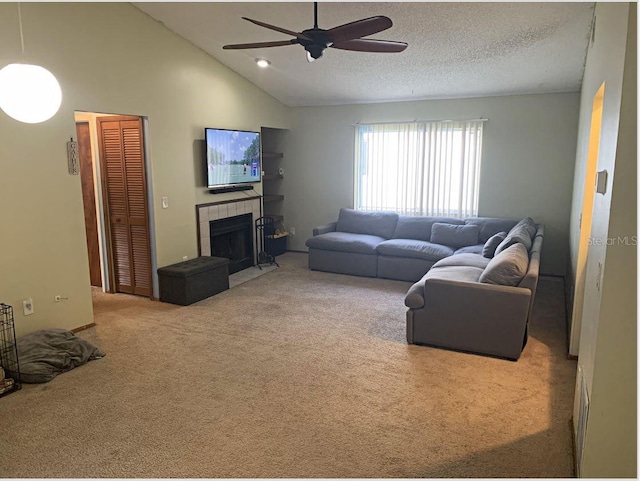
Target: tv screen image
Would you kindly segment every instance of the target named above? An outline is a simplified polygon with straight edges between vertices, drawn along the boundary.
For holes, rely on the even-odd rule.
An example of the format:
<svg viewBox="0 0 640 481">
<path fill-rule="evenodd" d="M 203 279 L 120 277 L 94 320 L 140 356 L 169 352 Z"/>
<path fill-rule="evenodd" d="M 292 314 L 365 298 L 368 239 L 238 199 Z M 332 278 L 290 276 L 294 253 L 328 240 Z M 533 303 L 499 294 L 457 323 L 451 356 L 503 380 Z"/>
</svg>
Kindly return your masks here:
<svg viewBox="0 0 640 481">
<path fill-rule="evenodd" d="M 208 187 L 211 188 L 241 184 L 260 182 L 261 178 L 261 157 L 260 132 L 205 128 L 206 153 L 207 165 Z"/>
</svg>

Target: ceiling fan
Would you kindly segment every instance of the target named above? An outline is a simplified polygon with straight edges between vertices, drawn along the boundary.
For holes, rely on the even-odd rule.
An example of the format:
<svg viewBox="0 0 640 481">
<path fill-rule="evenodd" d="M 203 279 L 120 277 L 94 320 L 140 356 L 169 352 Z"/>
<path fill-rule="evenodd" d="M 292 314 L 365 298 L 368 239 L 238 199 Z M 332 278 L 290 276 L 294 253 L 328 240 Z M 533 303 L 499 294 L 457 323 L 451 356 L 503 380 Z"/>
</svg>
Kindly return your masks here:
<svg viewBox="0 0 640 481">
<path fill-rule="evenodd" d="M 344 50 L 368 52 L 377 52 L 388 53 L 401 52 L 406 49 L 408 43 L 392 41 L 361 38 L 389 29 L 393 24 L 389 18 L 384 16 L 376 16 L 352 22 L 327 30 L 318 28 L 317 15 L 318 2 L 314 2 L 314 27 L 300 32 L 296 32 L 245 17 L 243 19 L 260 26 L 295 37 L 290 40 L 240 44 L 224 45 L 222 49 L 243 49 L 275 47 L 299 44 L 303 46 L 307 53 L 307 60 L 311 62 L 321 57 L 325 49 L 329 47 Z"/>
</svg>

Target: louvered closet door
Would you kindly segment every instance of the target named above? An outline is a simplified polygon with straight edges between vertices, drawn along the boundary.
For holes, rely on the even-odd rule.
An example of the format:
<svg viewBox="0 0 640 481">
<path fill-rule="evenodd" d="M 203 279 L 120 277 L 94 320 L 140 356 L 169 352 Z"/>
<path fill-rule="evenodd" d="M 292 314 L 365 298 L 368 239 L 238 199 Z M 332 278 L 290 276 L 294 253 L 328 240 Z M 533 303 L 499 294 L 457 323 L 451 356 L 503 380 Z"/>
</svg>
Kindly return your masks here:
<svg viewBox="0 0 640 481">
<path fill-rule="evenodd" d="M 107 117 L 98 119 L 101 147 L 105 195 L 108 206 L 111 246 L 116 291 L 151 296 L 152 291 L 151 280 L 150 245 L 149 237 L 146 186 L 144 166 L 142 127 L 141 119 L 128 117 Z"/>
</svg>

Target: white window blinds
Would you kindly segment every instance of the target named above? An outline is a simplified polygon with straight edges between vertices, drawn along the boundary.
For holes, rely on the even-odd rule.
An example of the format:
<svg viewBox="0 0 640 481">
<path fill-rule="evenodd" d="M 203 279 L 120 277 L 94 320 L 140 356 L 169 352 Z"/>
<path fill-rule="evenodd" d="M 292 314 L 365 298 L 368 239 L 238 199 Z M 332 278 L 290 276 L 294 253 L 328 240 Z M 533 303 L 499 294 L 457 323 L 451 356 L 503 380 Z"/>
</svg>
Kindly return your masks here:
<svg viewBox="0 0 640 481">
<path fill-rule="evenodd" d="M 478 215 L 478 194 L 483 121 L 466 121 L 413 122 L 409 123 L 360 125 L 356 129 L 355 168 L 355 209 L 367 211 L 394 211 L 400 214 L 431 216 L 473 217 Z"/>
</svg>

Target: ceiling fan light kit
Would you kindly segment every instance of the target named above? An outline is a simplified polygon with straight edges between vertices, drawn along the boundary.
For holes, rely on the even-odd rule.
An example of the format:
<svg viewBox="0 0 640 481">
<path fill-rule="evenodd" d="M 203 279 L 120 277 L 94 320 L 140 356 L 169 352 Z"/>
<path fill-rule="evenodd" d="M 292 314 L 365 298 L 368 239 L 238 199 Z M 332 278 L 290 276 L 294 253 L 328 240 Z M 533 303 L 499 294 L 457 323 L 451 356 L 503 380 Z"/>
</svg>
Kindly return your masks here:
<svg viewBox="0 0 640 481">
<path fill-rule="evenodd" d="M 362 38 L 389 29 L 394 23 L 386 16 L 375 16 L 355 21 L 327 30 L 319 28 L 317 20 L 317 10 L 318 2 L 314 2 L 314 27 L 300 32 L 296 32 L 245 17 L 243 19 L 262 27 L 295 37 L 291 40 L 254 43 L 224 45 L 222 49 L 244 49 L 278 47 L 292 45 L 302 45 L 307 53 L 307 60 L 311 62 L 322 57 L 326 48 L 334 48 L 344 50 L 367 52 L 388 53 L 398 53 L 406 49 L 407 43 L 401 42 Z"/>
</svg>

